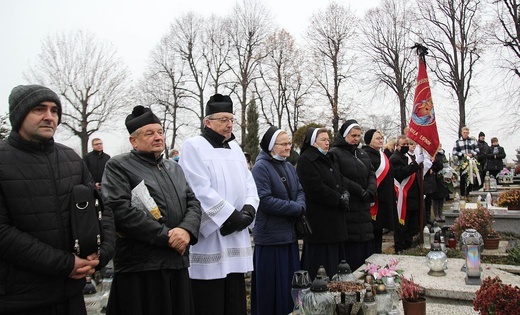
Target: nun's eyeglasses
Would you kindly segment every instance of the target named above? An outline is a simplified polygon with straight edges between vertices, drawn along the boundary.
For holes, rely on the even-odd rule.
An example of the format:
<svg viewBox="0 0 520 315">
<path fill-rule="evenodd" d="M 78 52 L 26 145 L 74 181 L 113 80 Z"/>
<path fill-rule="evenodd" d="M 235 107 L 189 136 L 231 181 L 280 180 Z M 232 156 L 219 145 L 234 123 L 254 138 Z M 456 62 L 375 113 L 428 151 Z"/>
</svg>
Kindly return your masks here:
<svg viewBox="0 0 520 315">
<path fill-rule="evenodd" d="M 275 143 L 275 145 L 278 145 L 286 147 L 288 146 L 292 146 L 292 142 L 286 142 L 282 143 Z"/>
</svg>

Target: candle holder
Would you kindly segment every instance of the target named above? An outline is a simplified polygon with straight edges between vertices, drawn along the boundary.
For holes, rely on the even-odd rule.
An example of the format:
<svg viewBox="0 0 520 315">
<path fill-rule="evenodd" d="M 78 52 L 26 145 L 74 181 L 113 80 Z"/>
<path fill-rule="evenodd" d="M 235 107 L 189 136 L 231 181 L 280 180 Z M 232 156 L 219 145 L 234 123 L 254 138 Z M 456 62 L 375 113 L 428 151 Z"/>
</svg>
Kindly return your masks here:
<svg viewBox="0 0 520 315">
<path fill-rule="evenodd" d="M 466 277 L 465 282 L 469 285 L 481 285 L 481 267 L 480 260 L 483 243 L 482 236 L 477 231 L 472 229 L 468 229 L 462 234 L 461 239 L 461 245 L 466 257 L 465 264 L 462 270 L 466 272 Z"/>
<path fill-rule="evenodd" d="M 440 244 L 434 243 L 430 252 L 426 255 L 427 264 L 430 269 L 428 275 L 437 277 L 441 276 L 445 276 L 446 274 L 445 270 L 447 269 L 447 257 L 445 253 L 441 249 Z"/>
</svg>

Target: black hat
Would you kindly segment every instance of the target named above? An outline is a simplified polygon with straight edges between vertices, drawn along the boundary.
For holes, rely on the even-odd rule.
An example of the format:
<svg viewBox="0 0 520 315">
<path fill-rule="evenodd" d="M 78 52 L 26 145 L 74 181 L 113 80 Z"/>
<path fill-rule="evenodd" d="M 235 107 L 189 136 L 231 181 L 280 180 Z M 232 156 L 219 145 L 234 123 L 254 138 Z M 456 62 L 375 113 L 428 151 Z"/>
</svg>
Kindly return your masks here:
<svg viewBox="0 0 520 315">
<path fill-rule="evenodd" d="M 61 121 L 62 111 L 62 106 L 58 95 L 53 91 L 46 87 L 39 85 L 19 85 L 12 89 L 9 99 L 9 117 L 13 130 L 17 131 L 21 126 L 23 121 L 29 112 L 32 109 L 41 103 L 47 101 L 54 102 L 58 108 L 58 125 Z"/>
<path fill-rule="evenodd" d="M 231 99 L 228 95 L 214 94 L 216 95 L 211 96 L 209 100 L 206 105 L 205 111 L 205 115 L 208 116 L 216 113 L 223 112 L 233 113 L 233 103 Z"/>
<path fill-rule="evenodd" d="M 278 135 L 282 130 L 281 130 L 274 126 L 271 126 L 265 133 L 262 138 L 260 144 L 260 146 L 264 152 L 269 153 L 272 149 L 274 145 L 274 143 Z"/>
<path fill-rule="evenodd" d="M 374 134 L 377 130 L 375 129 L 369 129 L 369 130 L 365 132 L 364 137 L 365 144 L 368 145 L 370 144 Z"/>
<path fill-rule="evenodd" d="M 339 135 L 341 138 L 345 138 L 352 128 L 356 126 L 359 127 L 360 127 L 358 123 L 355 119 L 350 119 L 346 121 L 345 121 L 341 127 L 339 131 Z"/>
<path fill-rule="evenodd" d="M 161 122 L 157 116 L 152 112 L 150 108 L 146 108 L 140 105 L 139 106 L 135 106 L 131 114 L 126 117 L 125 124 L 127 129 L 130 135 L 136 130 L 143 126 L 150 124 L 161 124 Z"/>
<path fill-rule="evenodd" d="M 480 131 L 478 137 L 479 135 L 479 138 L 483 136 L 485 136 L 484 132 Z"/>
</svg>

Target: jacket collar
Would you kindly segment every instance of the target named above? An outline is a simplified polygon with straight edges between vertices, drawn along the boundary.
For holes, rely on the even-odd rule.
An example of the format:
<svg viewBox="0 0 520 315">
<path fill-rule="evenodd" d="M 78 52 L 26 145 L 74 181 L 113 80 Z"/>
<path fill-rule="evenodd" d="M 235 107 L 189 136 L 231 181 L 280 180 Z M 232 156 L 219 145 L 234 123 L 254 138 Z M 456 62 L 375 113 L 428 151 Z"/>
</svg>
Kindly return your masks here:
<svg viewBox="0 0 520 315">
<path fill-rule="evenodd" d="M 11 145 L 19 149 L 26 151 L 42 152 L 45 153 L 52 152 L 54 149 L 54 140 L 53 138 L 43 141 L 33 141 L 27 140 L 22 138 L 17 131 L 12 130 L 7 140 Z"/>
<path fill-rule="evenodd" d="M 148 152 L 138 151 L 134 149 L 130 152 L 139 159 L 149 164 L 151 164 L 156 165 L 161 163 L 163 158 L 163 154 L 162 153 L 159 157 L 155 158 L 155 156 L 152 152 Z"/>
</svg>

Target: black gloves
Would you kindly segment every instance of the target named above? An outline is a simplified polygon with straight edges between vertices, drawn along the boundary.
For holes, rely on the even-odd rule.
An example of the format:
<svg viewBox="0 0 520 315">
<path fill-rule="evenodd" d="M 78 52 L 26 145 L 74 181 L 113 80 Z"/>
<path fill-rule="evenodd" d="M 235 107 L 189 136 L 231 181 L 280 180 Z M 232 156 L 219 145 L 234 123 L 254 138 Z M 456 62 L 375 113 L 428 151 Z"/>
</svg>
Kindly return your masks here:
<svg viewBox="0 0 520 315">
<path fill-rule="evenodd" d="M 350 193 L 347 191 L 345 191 L 341 194 L 340 199 L 340 208 L 344 210 L 344 211 L 348 211 L 350 210 L 349 206 L 350 198 Z"/>
<path fill-rule="evenodd" d="M 230 217 L 226 220 L 220 229 L 220 232 L 222 236 L 228 235 L 236 231 L 240 231 L 248 227 L 252 223 L 255 216 L 255 209 L 250 205 L 245 205 L 241 211 L 234 210 Z"/>
<path fill-rule="evenodd" d="M 365 190 L 362 195 L 361 197 L 363 201 L 367 202 L 371 201 L 372 197 L 370 193 L 369 193 Z"/>
</svg>

